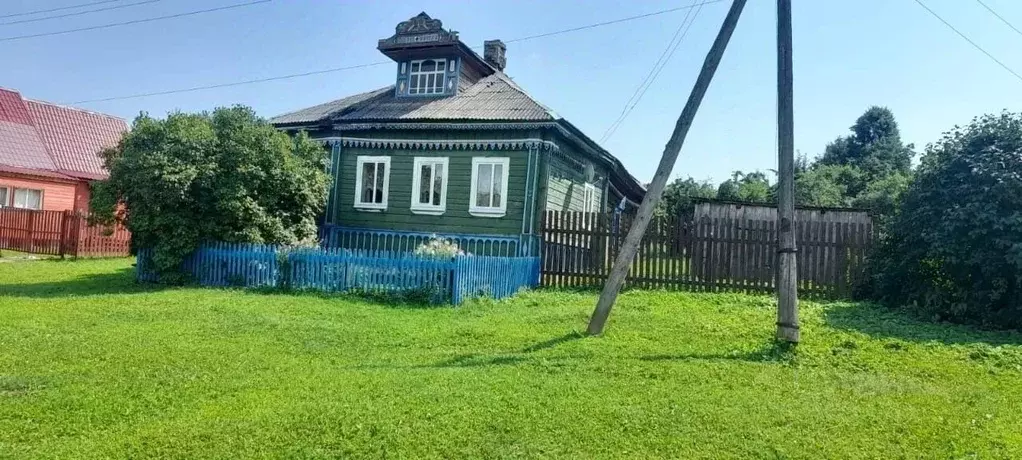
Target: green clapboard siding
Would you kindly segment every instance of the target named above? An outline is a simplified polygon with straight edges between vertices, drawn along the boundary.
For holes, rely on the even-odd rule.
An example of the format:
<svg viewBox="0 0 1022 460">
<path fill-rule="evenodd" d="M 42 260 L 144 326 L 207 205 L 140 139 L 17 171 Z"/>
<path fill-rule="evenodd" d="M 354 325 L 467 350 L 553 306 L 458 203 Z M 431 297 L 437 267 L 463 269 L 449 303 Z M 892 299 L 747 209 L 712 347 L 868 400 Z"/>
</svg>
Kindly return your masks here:
<svg viewBox="0 0 1022 460">
<path fill-rule="evenodd" d="M 546 209 L 553 211 L 584 211 L 583 193 L 585 182 L 584 173 L 580 171 L 578 166 L 571 164 L 556 154 L 547 156 L 547 170 Z M 605 174 L 601 167 L 595 167 L 595 177 L 592 183 L 596 188 L 595 193 L 596 199 L 599 203 L 603 203 L 603 185 Z"/>
<path fill-rule="evenodd" d="M 521 235 L 522 228 L 528 158 L 528 153 L 524 151 L 406 150 L 390 150 L 341 148 L 334 212 L 336 224 L 349 227 L 445 233 L 500 235 Z M 469 212 L 472 157 L 509 157 L 508 203 L 506 215 L 500 218 L 473 216 Z M 449 165 L 446 213 L 440 216 L 415 214 L 410 209 L 412 196 L 413 160 L 417 157 L 449 157 Z M 357 156 L 391 156 L 391 166 L 388 201 L 388 208 L 381 212 L 362 211 L 354 208 Z"/>
</svg>

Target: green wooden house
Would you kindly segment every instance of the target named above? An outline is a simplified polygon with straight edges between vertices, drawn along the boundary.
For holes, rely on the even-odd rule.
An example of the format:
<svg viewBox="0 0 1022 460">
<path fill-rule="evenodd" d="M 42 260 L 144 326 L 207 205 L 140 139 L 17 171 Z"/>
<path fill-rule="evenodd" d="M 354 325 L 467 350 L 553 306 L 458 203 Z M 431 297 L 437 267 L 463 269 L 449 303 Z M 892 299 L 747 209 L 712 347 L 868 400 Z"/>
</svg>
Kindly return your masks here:
<svg viewBox="0 0 1022 460">
<path fill-rule="evenodd" d="M 636 205 L 642 199 L 644 188 L 619 161 L 581 131 L 530 96 L 504 72 L 506 46 L 499 40 L 485 41 L 483 57 L 459 39 L 456 32 L 443 29 L 441 21 L 422 13 L 397 25 L 394 35 L 378 42 L 377 49 L 395 62 L 395 80 L 385 87 L 277 116 L 270 121 L 278 128 L 290 132 L 305 131 L 330 147 L 333 184 L 325 217 L 327 228 L 393 234 L 438 234 L 526 240 L 538 235 L 543 210 L 604 212 Z"/>
</svg>

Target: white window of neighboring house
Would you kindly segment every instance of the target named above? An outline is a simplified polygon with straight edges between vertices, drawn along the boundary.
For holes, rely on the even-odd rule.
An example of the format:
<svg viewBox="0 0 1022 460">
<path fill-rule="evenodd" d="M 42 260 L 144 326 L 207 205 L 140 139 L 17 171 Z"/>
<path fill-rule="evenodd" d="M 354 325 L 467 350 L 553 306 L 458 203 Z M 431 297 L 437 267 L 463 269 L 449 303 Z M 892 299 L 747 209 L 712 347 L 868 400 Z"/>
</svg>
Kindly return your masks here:
<svg viewBox="0 0 1022 460">
<path fill-rule="evenodd" d="M 447 69 L 447 59 L 426 59 L 424 60 L 414 60 L 410 63 L 409 86 L 409 94 L 413 95 L 422 94 L 440 94 L 444 93 L 445 78 Z"/>
<path fill-rule="evenodd" d="M 471 199 L 469 210 L 470 214 L 479 216 L 500 217 L 506 215 L 509 162 L 509 158 L 491 158 L 477 157 L 472 159 L 472 173 L 470 193 Z"/>
<path fill-rule="evenodd" d="M 583 212 L 599 212 L 600 208 L 597 198 L 596 188 L 593 184 L 585 183 L 583 190 Z"/>
<path fill-rule="evenodd" d="M 38 210 L 42 208 L 42 190 L 15 188 L 14 191 L 13 207 L 17 208 Z"/>
<path fill-rule="evenodd" d="M 6 207 L 10 205 L 10 189 L 6 187 L 0 187 L 0 207 Z"/>
<path fill-rule="evenodd" d="M 387 206 L 390 166 L 390 157 L 384 156 L 357 156 L 356 185 L 354 205 L 358 209 L 379 210 L 385 210 Z"/>
<path fill-rule="evenodd" d="M 414 166 L 411 209 L 414 213 L 428 214 L 443 214 L 446 209 L 449 158 L 445 157 L 414 157 Z"/>
</svg>

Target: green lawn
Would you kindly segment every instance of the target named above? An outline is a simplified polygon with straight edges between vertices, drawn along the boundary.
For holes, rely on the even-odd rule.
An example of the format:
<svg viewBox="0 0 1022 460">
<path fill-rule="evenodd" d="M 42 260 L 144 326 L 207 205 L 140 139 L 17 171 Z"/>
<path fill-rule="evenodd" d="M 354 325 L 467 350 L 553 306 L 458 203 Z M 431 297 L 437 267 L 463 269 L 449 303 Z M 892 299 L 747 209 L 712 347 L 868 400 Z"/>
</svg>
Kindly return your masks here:
<svg viewBox="0 0 1022 460">
<path fill-rule="evenodd" d="M 803 305 L 803 342 L 793 354 L 771 347 L 774 313 L 770 298 L 730 295 L 629 292 L 621 296 L 604 338 L 579 338 L 596 296 L 553 292 L 528 293 L 508 302 L 478 302 L 458 308 L 420 308 L 377 305 L 353 299 L 190 288 L 157 290 L 133 284 L 129 260 L 11 262 L 0 264 L 0 457 L 27 458 L 376 457 L 405 458 L 602 457 L 755 458 L 1022 458 L 1022 335 L 979 332 L 969 328 L 921 323 L 872 306 L 844 303 Z"/>
</svg>

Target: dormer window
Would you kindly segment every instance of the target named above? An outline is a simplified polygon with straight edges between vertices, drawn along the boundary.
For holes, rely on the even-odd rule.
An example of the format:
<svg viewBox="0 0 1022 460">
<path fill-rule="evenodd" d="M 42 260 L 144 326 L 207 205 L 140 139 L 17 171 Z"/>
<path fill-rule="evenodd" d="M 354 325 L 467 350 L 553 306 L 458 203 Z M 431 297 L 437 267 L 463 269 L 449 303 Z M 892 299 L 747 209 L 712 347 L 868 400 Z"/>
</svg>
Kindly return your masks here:
<svg viewBox="0 0 1022 460">
<path fill-rule="evenodd" d="M 428 59 L 411 61 L 410 66 L 409 89 L 407 94 L 414 95 L 444 94 L 445 90 L 445 78 L 447 71 L 447 60 Z"/>
</svg>

